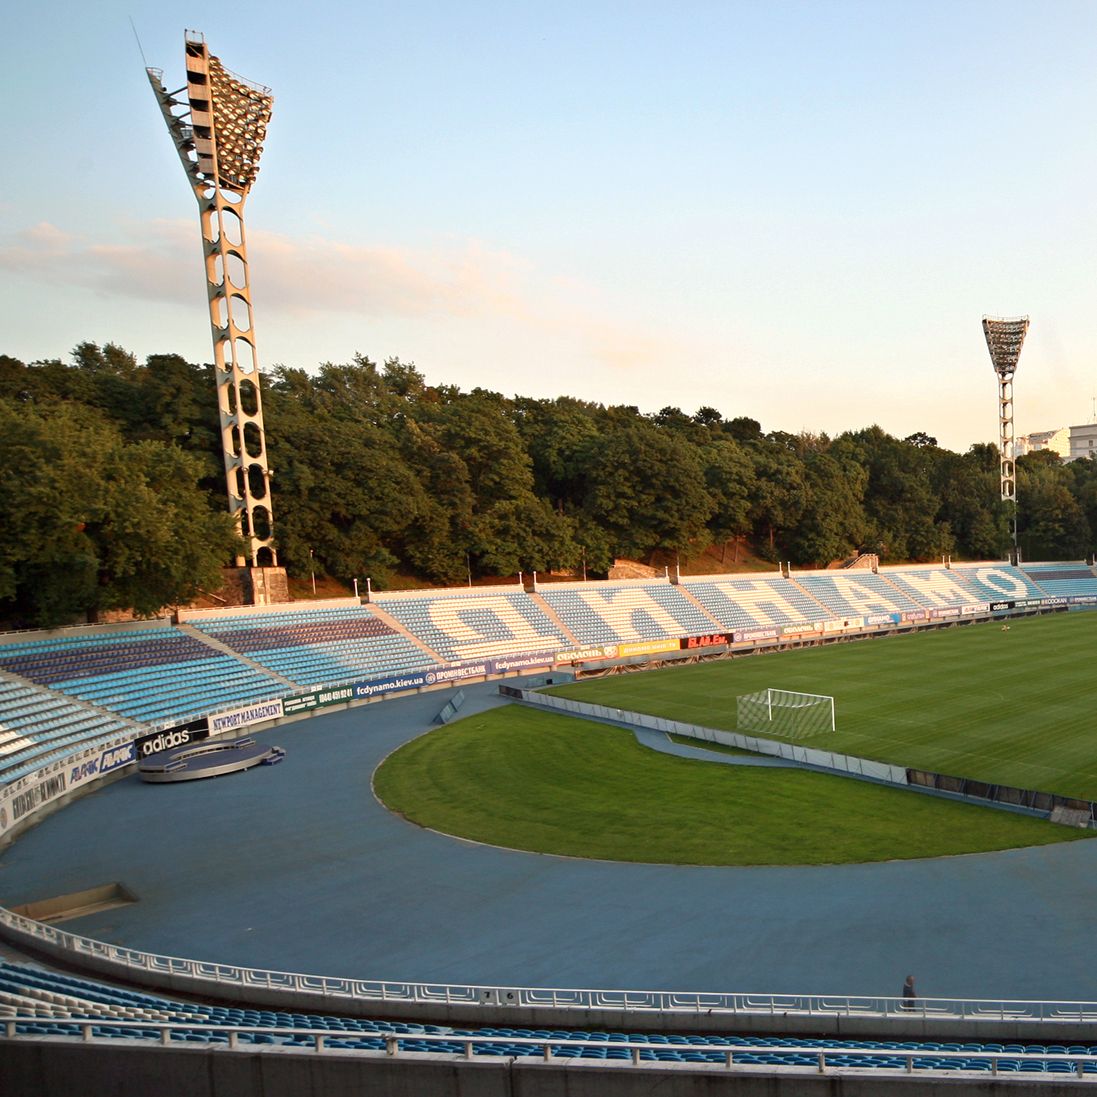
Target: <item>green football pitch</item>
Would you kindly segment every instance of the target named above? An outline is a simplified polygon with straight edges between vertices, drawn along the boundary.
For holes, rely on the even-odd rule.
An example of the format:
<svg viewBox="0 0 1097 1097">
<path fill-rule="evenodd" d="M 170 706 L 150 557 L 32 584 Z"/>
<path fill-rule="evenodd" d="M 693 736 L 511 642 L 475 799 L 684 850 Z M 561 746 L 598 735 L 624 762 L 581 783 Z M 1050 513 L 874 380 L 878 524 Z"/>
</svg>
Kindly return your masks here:
<svg viewBox="0 0 1097 1097">
<path fill-rule="evenodd" d="M 983 781 L 1097 800 L 1097 612 L 1078 612 L 1014 620 L 1006 632 L 995 622 L 670 668 L 569 684 L 550 691 L 576 699 L 735 731 L 737 696 L 767 688 L 832 695 L 835 699 L 837 729 L 797 741 L 805 745 Z"/>
<path fill-rule="evenodd" d="M 390 755 L 373 774 L 373 791 L 385 805 L 414 823 L 470 840 L 527 851 L 609 860 L 708 865 L 791 865 L 853 863 L 965 854 L 1083 839 L 1091 834 L 1027 816 L 842 777 L 792 768 L 760 768 L 675 757 L 642 746 L 630 731 L 521 705 L 508 704 L 419 736 Z"/>
<path fill-rule="evenodd" d="M 426 734 L 394 752 L 374 774 L 374 791 L 390 808 L 421 825 L 482 842 L 533 851 L 618 860 L 731 865 L 849 863 L 987 851 L 1087 838 L 1092 834 L 985 807 L 803 770 L 744 767 L 673 757 L 642 747 L 629 732 L 542 710 L 507 705 Z M 595 679 L 550 690 L 581 700 L 734 730 L 736 696 L 769 687 L 835 696 L 838 729 L 798 741 L 813 746 L 1003 784 L 1097 799 L 1097 679 L 1090 662 L 1097 633 L 1097 612 L 1015 620 L 1005 633 L 996 622 Z"/>
</svg>

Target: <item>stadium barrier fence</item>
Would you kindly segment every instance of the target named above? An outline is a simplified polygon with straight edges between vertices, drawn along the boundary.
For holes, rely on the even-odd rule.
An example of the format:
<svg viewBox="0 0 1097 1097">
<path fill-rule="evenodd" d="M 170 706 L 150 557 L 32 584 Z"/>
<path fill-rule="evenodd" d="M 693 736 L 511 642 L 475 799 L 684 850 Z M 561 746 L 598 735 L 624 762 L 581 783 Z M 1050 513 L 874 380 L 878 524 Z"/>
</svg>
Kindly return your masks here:
<svg viewBox="0 0 1097 1097">
<path fill-rule="evenodd" d="M 908 784 L 907 771 L 904 767 L 801 745 L 687 723 L 603 705 L 595 705 L 515 687 L 499 686 L 501 694 L 528 704 L 589 718 L 634 726 L 720 744 L 796 762 L 800 764 L 904 786 Z"/>
<path fill-rule="evenodd" d="M 1081 813 L 1088 818 L 1088 826 L 1093 827 L 1097 818 L 1097 805 L 1092 801 L 1067 797 L 1056 794 L 990 783 L 967 778 L 908 768 L 907 776 L 910 786 L 926 788 L 1006 806 L 1017 807 L 1050 815 L 1057 808 Z"/>
<path fill-rule="evenodd" d="M 0 935 L 20 948 L 126 982 L 217 1000 L 269 1004 L 285 1010 L 300 1009 L 360 1016 L 484 1022 L 488 1017 L 503 1018 L 510 1024 L 626 1025 L 649 1030 L 687 1026 L 690 1031 L 800 1031 L 850 1035 L 899 1028 L 928 1035 L 969 1029 L 1040 1037 L 1073 1038 L 1068 1032 L 1088 1032 L 1097 1021 L 1097 1002 L 1068 1002 L 919 998 L 912 1003 L 900 997 L 793 994 L 719 993 L 685 991 L 511 987 L 384 981 L 321 976 L 253 968 L 155 954 L 75 935 L 0 907 Z"/>
<path fill-rule="evenodd" d="M 446 1053 L 469 1060 L 481 1051 L 499 1049 L 505 1055 L 537 1055 L 546 1063 L 560 1058 L 558 1052 L 597 1049 L 616 1053 L 613 1058 L 640 1067 L 659 1067 L 655 1056 L 668 1051 L 698 1053 L 711 1057 L 706 1061 L 692 1060 L 691 1069 L 726 1070 L 756 1065 L 758 1055 L 767 1056 L 766 1067 L 810 1069 L 821 1074 L 870 1069 L 920 1075 L 953 1074 L 953 1069 L 978 1070 L 969 1065 L 973 1060 L 986 1066 L 992 1076 L 1000 1075 L 1003 1064 L 1013 1073 L 1023 1064 L 1067 1064 L 1076 1076 L 1097 1072 L 1097 1055 L 1088 1049 L 1071 1052 L 970 1049 L 826 1046 L 815 1042 L 798 1044 L 793 1040 L 778 1046 L 743 1043 L 669 1043 L 638 1038 L 611 1039 L 452 1033 L 368 1034 L 297 1025 L 264 1026 L 201 1022 L 130 1021 L 107 1017 L 94 1020 L 44 1019 L 28 1016 L 3 1019 L 3 1034 L 8 1040 L 32 1034 L 40 1042 L 43 1035 L 17 1032 L 19 1024 L 40 1026 L 63 1025 L 79 1030 L 73 1033 L 48 1033 L 45 1038 L 51 1041 L 90 1043 L 106 1038 L 100 1029 L 109 1029 L 112 1036 L 131 1033 L 135 1039 L 156 1040 L 166 1047 L 175 1038 L 226 1036 L 225 1049 L 255 1053 L 254 1037 L 277 1037 L 294 1041 L 293 1051 L 306 1053 L 393 1057 Z M 350 1040 L 383 1044 L 383 1049 L 347 1047 Z M 925 1064 L 926 1060 L 948 1063 L 952 1069 Z M 775 1063 L 774 1058 L 799 1058 L 799 1062 Z M 461 1046 L 461 1053 L 451 1051 L 453 1045 Z"/>
<path fill-rule="evenodd" d="M 923 789 L 996 806 L 1049 816 L 1058 808 L 1080 814 L 1089 821 L 1065 824 L 1097 828 L 1097 803 L 1034 790 L 1029 790 L 900 766 L 833 752 L 804 747 L 797 744 L 685 723 L 608 706 L 594 705 L 523 689 L 500 685 L 500 694 L 521 702 L 578 716 L 689 737 L 785 759 L 804 765 L 900 786 Z"/>
</svg>

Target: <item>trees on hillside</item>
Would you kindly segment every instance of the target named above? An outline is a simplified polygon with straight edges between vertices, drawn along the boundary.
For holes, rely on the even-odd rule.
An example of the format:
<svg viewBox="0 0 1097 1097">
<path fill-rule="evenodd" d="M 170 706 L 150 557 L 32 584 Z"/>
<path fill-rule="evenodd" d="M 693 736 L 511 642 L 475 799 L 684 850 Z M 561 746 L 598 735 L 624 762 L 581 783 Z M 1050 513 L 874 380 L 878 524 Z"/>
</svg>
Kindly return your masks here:
<svg viewBox="0 0 1097 1097">
<path fill-rule="evenodd" d="M 1077 487 L 1075 476 L 1055 453 L 1044 451 L 1021 457 L 1016 464 L 1018 497 L 1020 501 L 1018 521 L 1018 538 L 1028 559 L 1081 559 L 1091 548 L 1090 530 L 1083 507 L 1071 489 Z"/>
<path fill-rule="evenodd" d="M 131 607 L 141 614 L 152 614 L 162 606 L 192 600 L 202 587 L 218 588 L 222 563 L 235 551 L 229 517 L 210 508 L 207 495 L 197 487 L 201 463 L 177 447 L 151 440 L 130 443 L 94 409 L 77 403 L 43 407 L 0 398 L 0 557 L 0 603 L 29 624 L 50 625 L 106 610 Z"/>
<path fill-rule="evenodd" d="M 998 449 L 983 443 L 962 454 L 948 452 L 923 430 L 899 440 L 875 425 L 836 437 L 763 431 L 759 421 L 703 406 L 692 415 L 673 405 L 647 416 L 631 405 L 605 406 L 568 397 L 540 399 L 432 385 L 415 366 L 392 359 L 379 366 L 359 354 L 348 363 L 325 363 L 313 372 L 279 366 L 262 378 L 279 556 L 293 575 L 315 566 L 341 578 L 370 576 L 382 587 L 396 570 L 445 584 L 476 576 L 584 565 L 596 574 L 621 555 L 690 551 L 748 537 L 770 558 L 812 567 L 860 550 L 876 551 L 886 560 L 1001 557 L 1009 548 L 1008 513 L 999 496 Z M 216 564 L 232 559 L 212 369 L 164 352 L 139 363 L 120 346 L 81 343 L 68 359 L 26 364 L 0 354 L 0 523 L 6 535 L 0 550 L 0 613 L 36 624 L 130 603 L 147 613 L 215 580 Z M 1097 463 L 1038 455 L 1018 461 L 1019 524 L 1025 556 L 1070 557 L 1090 553 L 1097 541 Z"/>
<path fill-rule="evenodd" d="M 705 485 L 704 465 L 698 451 L 679 437 L 640 418 L 601 437 L 587 447 L 585 458 L 587 487 L 580 506 L 583 525 L 600 525 L 617 554 L 640 556 L 654 548 L 683 549 L 696 544 L 706 531 L 706 524 L 713 512 L 713 501 Z"/>
</svg>

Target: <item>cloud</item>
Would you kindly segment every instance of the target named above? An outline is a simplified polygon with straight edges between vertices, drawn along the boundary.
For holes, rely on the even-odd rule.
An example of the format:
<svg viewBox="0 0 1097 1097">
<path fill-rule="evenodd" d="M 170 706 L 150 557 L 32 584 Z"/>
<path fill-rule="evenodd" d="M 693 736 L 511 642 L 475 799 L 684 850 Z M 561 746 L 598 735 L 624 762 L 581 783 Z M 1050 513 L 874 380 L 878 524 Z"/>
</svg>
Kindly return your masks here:
<svg viewBox="0 0 1097 1097">
<path fill-rule="evenodd" d="M 471 241 L 432 251 L 346 244 L 316 235 L 298 238 L 261 230 L 250 235 L 249 248 L 259 282 L 256 289 L 266 303 L 298 313 L 331 312 L 390 318 L 479 315 L 516 309 L 524 265 L 507 253 L 489 250 Z"/>
<path fill-rule="evenodd" d="M 8 242 L 0 246 L 0 267 L 15 270 L 21 270 L 32 275 L 40 271 L 49 271 L 59 259 L 63 260 L 72 250 L 74 238 L 49 222 L 41 222 L 11 236 Z"/>
<path fill-rule="evenodd" d="M 515 285 L 522 265 L 505 253 L 489 251 L 471 242 L 432 252 L 393 248 L 353 246 L 315 235 L 298 238 L 267 231 L 253 231 L 249 236 L 250 259 L 263 305 L 302 314 L 328 312 L 391 317 L 476 314 L 497 310 L 516 311 Z M 0 244 L 0 269 L 54 284 L 68 284 L 107 293 L 191 306 L 200 269 L 196 223 L 159 220 L 123 229 L 124 238 L 107 244 L 72 235 L 46 221 L 12 235 Z"/>
<path fill-rule="evenodd" d="M 256 229 L 248 235 L 256 308 L 306 320 L 319 314 L 376 320 L 433 323 L 464 319 L 512 330 L 517 338 L 558 344 L 564 352 L 617 372 L 671 365 L 687 352 L 680 339 L 646 321 L 630 318 L 595 288 L 577 279 L 545 276 L 521 257 L 465 239 L 432 249 L 350 245 L 319 234 L 296 236 Z M 117 239 L 108 243 L 73 234 L 44 221 L 0 241 L 0 270 L 55 286 L 75 286 L 103 295 L 193 307 L 201 281 L 196 223 L 189 220 L 159 220 L 121 226 Z"/>
<path fill-rule="evenodd" d="M 55 286 L 69 285 L 107 294 L 193 305 L 193 280 L 184 276 L 183 247 L 189 244 L 185 252 L 192 258 L 197 247 L 192 235 L 185 243 L 181 224 L 159 220 L 148 227 L 148 244 L 121 242 L 107 244 L 95 243 L 45 222 L 13 234 L 0 243 L 0 270 Z"/>
</svg>

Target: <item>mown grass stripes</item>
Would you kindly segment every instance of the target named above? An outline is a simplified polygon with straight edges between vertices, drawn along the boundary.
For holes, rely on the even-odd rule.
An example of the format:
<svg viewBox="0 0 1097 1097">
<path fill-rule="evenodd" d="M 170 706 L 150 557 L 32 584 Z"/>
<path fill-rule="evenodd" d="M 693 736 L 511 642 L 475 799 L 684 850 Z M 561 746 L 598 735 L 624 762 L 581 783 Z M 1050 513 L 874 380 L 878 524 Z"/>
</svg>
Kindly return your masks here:
<svg viewBox="0 0 1097 1097">
<path fill-rule="evenodd" d="M 1089 799 L 1097 799 L 1097 611 L 1015 620 L 1007 633 L 995 621 L 933 632 L 883 638 L 575 683 L 552 690 L 574 698 L 734 730 L 736 695 L 768 687 L 834 695 L 838 731 L 813 737 L 804 744 L 918 768 Z"/>
<path fill-rule="evenodd" d="M 415 823 L 461 837 L 522 850 L 610 860 L 709 865 L 780 865 L 864 862 L 961 854 L 1077 839 L 1087 835 L 1041 820 L 840 777 L 789 769 L 765 769 L 678 758 L 643 748 L 630 732 L 514 704 L 463 720 L 410 742 L 388 757 L 374 774 L 374 790 L 384 804 Z"/>
</svg>

